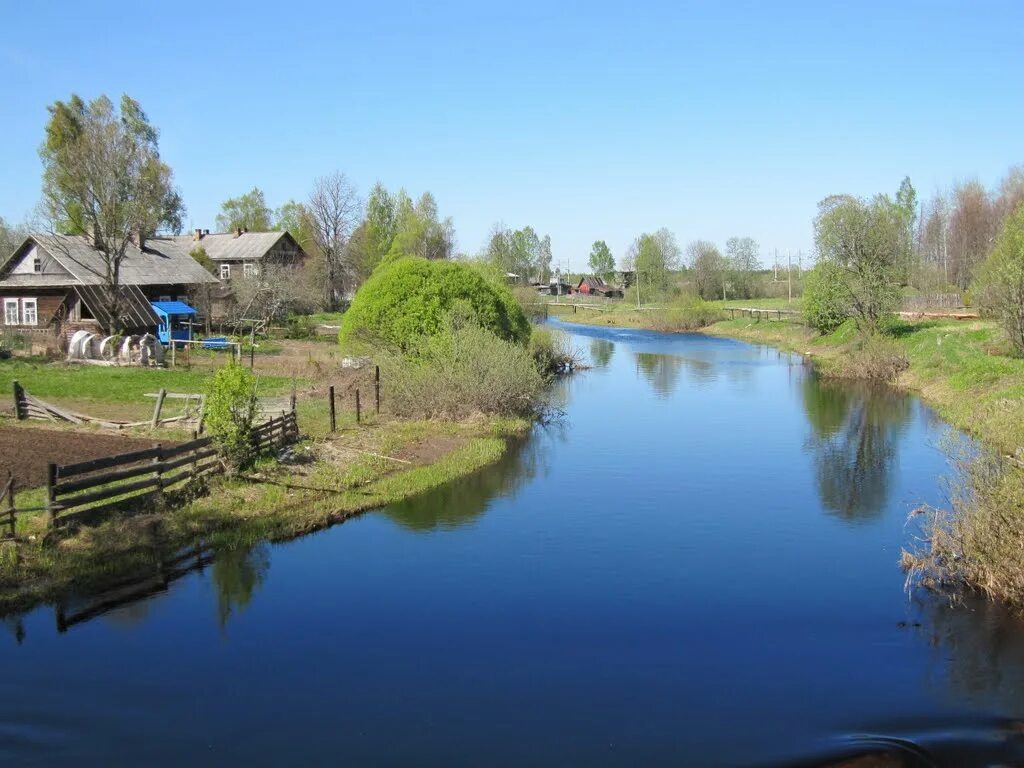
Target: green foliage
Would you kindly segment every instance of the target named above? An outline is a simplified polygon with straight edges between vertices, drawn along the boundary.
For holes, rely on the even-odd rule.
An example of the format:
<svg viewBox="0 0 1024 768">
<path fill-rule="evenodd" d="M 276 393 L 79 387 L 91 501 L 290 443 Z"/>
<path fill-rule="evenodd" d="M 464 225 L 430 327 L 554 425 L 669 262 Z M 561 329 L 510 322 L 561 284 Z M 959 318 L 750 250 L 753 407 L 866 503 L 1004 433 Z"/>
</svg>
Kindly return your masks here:
<svg viewBox="0 0 1024 768">
<path fill-rule="evenodd" d="M 222 202 L 221 211 L 216 218 L 217 227 L 222 231 L 233 231 L 237 229 L 247 229 L 255 232 L 272 230 L 272 211 L 267 205 L 263 191 L 255 186 L 251 191 L 236 198 L 231 198 Z"/>
<path fill-rule="evenodd" d="M 533 416 L 541 407 L 545 380 L 538 370 L 530 352 L 524 345 L 499 338 L 489 331 L 474 324 L 457 322 L 430 336 L 420 338 L 409 354 L 381 352 L 377 357 L 388 392 L 386 407 L 399 416 L 460 419 L 479 414 L 506 416 Z"/>
<path fill-rule="evenodd" d="M 588 262 L 589 267 L 594 274 L 600 276 L 609 281 L 615 272 L 615 260 L 611 251 L 606 242 L 602 240 L 598 240 L 593 243 Z"/>
<path fill-rule="evenodd" d="M 760 267 L 758 256 L 759 247 L 756 241 L 749 237 L 732 237 L 727 240 L 725 262 L 729 292 L 732 297 L 748 299 L 756 296 L 758 285 L 756 279 L 756 274 Z"/>
<path fill-rule="evenodd" d="M 670 287 L 670 273 L 679 267 L 680 251 L 673 234 L 663 227 L 654 233 L 644 233 L 631 245 L 626 259 L 627 267 L 636 271 L 636 281 L 642 301 L 652 301 L 664 295 Z"/>
<path fill-rule="evenodd" d="M 190 252 L 190 256 L 205 269 L 211 274 L 218 275 L 218 270 L 214 261 L 210 258 L 205 249 L 202 245 L 196 245 Z"/>
<path fill-rule="evenodd" d="M 454 310 L 466 316 L 501 339 L 519 344 L 526 344 L 530 333 L 529 323 L 509 290 L 486 279 L 476 270 L 463 263 L 407 257 L 394 260 L 380 266 L 361 288 L 343 318 L 339 334 L 341 346 L 364 343 L 393 346 L 407 353 L 420 345 L 422 338 L 436 335 L 445 331 Z"/>
<path fill-rule="evenodd" d="M 905 270 L 905 259 L 901 256 L 904 240 L 904 223 L 898 208 L 887 196 L 881 195 L 867 201 L 844 195 L 828 197 L 819 204 L 819 213 L 815 221 L 815 238 L 820 262 L 828 262 L 835 268 L 831 274 L 836 280 L 837 290 L 862 331 L 871 332 L 878 328 L 881 321 L 897 307 L 901 299 L 901 280 Z"/>
<path fill-rule="evenodd" d="M 228 364 L 221 368 L 210 381 L 206 391 L 205 412 L 205 426 L 208 433 L 212 436 L 225 458 L 236 468 L 243 468 L 249 465 L 254 458 L 251 440 L 251 432 L 257 416 L 256 379 L 248 369 L 236 364 Z"/>
<path fill-rule="evenodd" d="M 696 297 L 681 299 L 663 308 L 650 312 L 650 329 L 662 332 L 685 332 L 694 331 L 708 326 L 724 318 L 724 314 L 715 306 Z"/>
<path fill-rule="evenodd" d="M 808 325 L 824 335 L 830 333 L 840 326 L 850 315 L 847 294 L 841 283 L 842 275 L 840 267 L 830 261 L 822 261 L 806 274 L 804 287 L 803 304 L 804 317 Z"/>
<path fill-rule="evenodd" d="M 492 233 L 482 258 L 503 274 L 509 273 L 517 275 L 524 280 L 531 278 L 543 279 L 550 271 L 551 254 L 549 236 L 541 239 L 531 227 L 527 226 L 520 230 L 510 230 L 499 226 Z"/>
<path fill-rule="evenodd" d="M 306 315 L 298 315 L 289 317 L 286 322 L 285 337 L 289 339 L 298 340 L 305 340 L 317 338 L 317 324 L 313 317 Z"/>
<path fill-rule="evenodd" d="M 309 212 L 304 204 L 293 200 L 289 200 L 277 209 L 274 215 L 273 229 L 289 232 L 299 245 L 308 252 L 312 252 L 314 243 L 313 236 L 313 229 Z"/>
<path fill-rule="evenodd" d="M 570 371 L 577 365 L 577 355 L 569 346 L 565 334 L 554 332 L 548 328 L 534 327 L 530 339 L 528 348 L 531 356 L 539 373 L 546 377 L 552 376 Z"/>
<path fill-rule="evenodd" d="M 972 296 L 986 311 L 999 318 L 1018 354 L 1024 354 L 1024 204 L 1022 202 L 1008 218 L 993 250 L 981 267 L 972 288 Z"/>
</svg>

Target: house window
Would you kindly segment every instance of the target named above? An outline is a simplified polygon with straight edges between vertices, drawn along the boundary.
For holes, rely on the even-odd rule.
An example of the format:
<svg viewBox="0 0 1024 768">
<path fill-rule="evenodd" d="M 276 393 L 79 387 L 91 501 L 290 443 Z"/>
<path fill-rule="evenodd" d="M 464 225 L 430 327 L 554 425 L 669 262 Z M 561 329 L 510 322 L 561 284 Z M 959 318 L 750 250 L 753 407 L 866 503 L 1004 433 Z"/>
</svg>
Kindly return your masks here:
<svg viewBox="0 0 1024 768">
<path fill-rule="evenodd" d="M 225 280 L 229 280 L 231 276 L 231 264 L 221 264 L 219 269 L 220 271 L 220 279 Z"/>
<path fill-rule="evenodd" d="M 17 299 L 4 299 L 4 309 L 5 325 L 19 325 L 19 303 Z"/>
<path fill-rule="evenodd" d="M 258 276 L 259 272 L 257 265 L 252 263 L 246 262 L 243 266 L 243 271 L 244 277 L 249 278 L 254 278 Z"/>
<path fill-rule="evenodd" d="M 33 261 L 33 271 L 36 273 L 42 273 L 42 261 L 40 257 L 35 257 Z"/>
<path fill-rule="evenodd" d="M 37 325 L 37 300 L 34 298 L 26 298 L 22 300 L 22 325 Z"/>
</svg>

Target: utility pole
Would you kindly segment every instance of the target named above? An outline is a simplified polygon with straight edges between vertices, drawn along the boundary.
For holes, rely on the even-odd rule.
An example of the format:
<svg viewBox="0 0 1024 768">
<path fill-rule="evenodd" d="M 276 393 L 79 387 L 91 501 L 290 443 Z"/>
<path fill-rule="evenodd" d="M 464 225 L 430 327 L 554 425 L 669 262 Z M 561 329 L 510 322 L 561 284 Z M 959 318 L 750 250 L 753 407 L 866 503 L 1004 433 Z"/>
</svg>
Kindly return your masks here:
<svg viewBox="0 0 1024 768">
<path fill-rule="evenodd" d="M 788 291 L 788 301 L 790 305 L 792 302 L 792 282 L 791 259 L 791 251 L 787 250 L 787 257 Z"/>
</svg>

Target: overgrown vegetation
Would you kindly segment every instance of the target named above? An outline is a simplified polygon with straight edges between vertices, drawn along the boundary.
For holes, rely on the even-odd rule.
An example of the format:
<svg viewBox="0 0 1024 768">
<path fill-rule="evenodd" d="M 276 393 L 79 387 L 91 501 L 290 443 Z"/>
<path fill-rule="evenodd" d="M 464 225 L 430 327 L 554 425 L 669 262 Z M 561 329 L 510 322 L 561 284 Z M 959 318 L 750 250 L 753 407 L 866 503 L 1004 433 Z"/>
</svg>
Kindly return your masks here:
<svg viewBox="0 0 1024 768">
<path fill-rule="evenodd" d="M 697 298 L 683 298 L 672 303 L 665 307 L 650 312 L 649 323 L 652 330 L 663 332 L 690 332 L 704 328 L 722 319 L 724 316 L 720 309 L 710 303 Z"/>
<path fill-rule="evenodd" d="M 1024 355 L 1024 203 L 1021 203 L 1009 218 L 993 250 L 981 267 L 972 289 L 973 294 L 987 311 L 999 319 L 1018 354 Z"/>
<path fill-rule="evenodd" d="M 545 381 L 526 346 L 496 337 L 492 332 L 474 323 L 456 320 L 448 328 L 429 337 L 421 337 L 415 346 L 406 350 L 378 351 L 376 358 L 381 367 L 382 376 L 388 383 L 388 409 L 395 414 L 406 417 L 463 419 L 477 415 L 534 416 L 541 407 Z"/>
<path fill-rule="evenodd" d="M 253 461 L 254 455 L 250 437 L 257 415 L 256 379 L 250 371 L 236 364 L 228 364 L 221 368 L 212 378 L 206 391 L 205 422 L 207 431 L 217 444 L 225 460 L 235 469 L 245 468 Z"/>
<path fill-rule="evenodd" d="M 530 326 L 519 305 L 508 289 L 490 282 L 474 269 L 458 262 L 434 261 L 408 256 L 381 265 L 359 291 L 343 318 L 338 338 L 343 347 L 356 345 L 385 346 L 409 352 L 421 345 L 424 339 L 442 333 L 453 311 L 468 313 L 475 323 L 501 340 L 523 345 L 529 340 Z"/>
</svg>

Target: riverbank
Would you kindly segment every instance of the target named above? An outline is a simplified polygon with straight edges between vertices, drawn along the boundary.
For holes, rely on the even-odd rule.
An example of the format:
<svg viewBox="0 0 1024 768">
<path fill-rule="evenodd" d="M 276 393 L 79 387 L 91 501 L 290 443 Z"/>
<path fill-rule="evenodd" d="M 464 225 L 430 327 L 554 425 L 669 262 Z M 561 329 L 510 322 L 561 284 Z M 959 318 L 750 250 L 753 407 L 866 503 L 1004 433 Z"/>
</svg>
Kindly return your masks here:
<svg viewBox="0 0 1024 768">
<path fill-rule="evenodd" d="M 929 320 L 898 320 L 891 329 L 891 338 L 906 356 L 909 366 L 893 383 L 897 388 L 914 393 L 936 410 L 944 420 L 1003 454 L 1016 454 L 1024 445 L 1024 359 L 1013 357 L 1008 343 L 995 322 L 980 320 Z M 797 320 L 743 318 L 720 320 L 698 330 L 702 333 L 768 345 L 811 358 L 824 375 L 838 375 L 857 342 L 852 324 L 845 325 L 833 333 L 821 336 Z M 617 307 L 610 311 L 579 310 L 574 314 L 557 314 L 561 321 L 596 325 L 656 330 L 651 321 L 652 313 Z"/>
<path fill-rule="evenodd" d="M 365 413 L 358 424 L 346 401 L 337 412 L 338 431 L 330 431 L 327 405 L 320 386 L 300 384 L 297 408 L 303 439 L 278 458 L 268 458 L 235 479 L 218 477 L 147 508 L 113 512 L 102 522 L 72 530 L 48 531 L 42 510 L 17 515 L 18 542 L 0 543 L 0 614 L 26 609 L 35 604 L 76 593 L 101 590 L 158 574 L 184 549 L 212 551 L 290 539 L 333 525 L 361 512 L 409 499 L 501 460 L 512 443 L 523 438 L 531 427 L 527 420 L 482 417 L 460 421 L 402 419 Z M 171 371 L 115 371 L 123 381 L 107 376 L 106 387 L 87 387 L 104 369 L 65 370 L 62 366 L 10 361 L 0 375 L 19 376 L 30 386 L 51 396 L 46 387 L 59 377 L 92 409 L 129 409 L 163 372 L 160 383 L 199 388 L 203 384 L 194 373 Z M 93 440 L 107 436 L 103 431 L 4 419 L 9 432 L 25 444 L 60 444 L 76 436 Z M 45 488 L 23 486 L 18 490 L 17 507 L 38 509 L 45 506 Z M 147 437 L 167 442 L 189 437 L 178 430 L 164 429 Z M 283 389 L 290 382 L 267 377 L 266 388 Z"/>
</svg>

